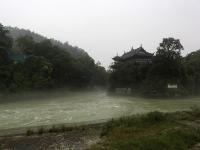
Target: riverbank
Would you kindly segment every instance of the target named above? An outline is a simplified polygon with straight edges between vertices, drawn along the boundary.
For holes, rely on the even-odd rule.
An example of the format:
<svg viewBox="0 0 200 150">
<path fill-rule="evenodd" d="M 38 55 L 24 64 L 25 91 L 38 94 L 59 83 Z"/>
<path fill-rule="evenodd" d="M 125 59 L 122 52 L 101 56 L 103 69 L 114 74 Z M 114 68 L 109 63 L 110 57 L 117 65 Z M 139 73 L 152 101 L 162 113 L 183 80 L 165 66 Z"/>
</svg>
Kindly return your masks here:
<svg viewBox="0 0 200 150">
<path fill-rule="evenodd" d="M 58 127 L 54 127 L 54 130 L 50 129 L 46 129 L 41 132 L 41 130 L 36 130 L 30 134 L 30 130 L 26 132 L 26 135 L 24 134 L 12 136 L 13 135 L 6 136 L 0 138 L 0 149 L 23 150 L 53 150 L 57 149 L 62 150 L 66 149 L 81 150 L 87 149 L 90 150 L 110 150 L 114 149 L 119 150 L 163 150 L 161 149 L 170 150 L 196 150 L 200 149 L 200 109 L 196 108 L 192 108 L 192 110 L 188 111 L 182 111 L 170 113 L 152 112 L 145 114 L 135 115 L 112 120 L 106 123 L 100 123 L 75 126 L 70 126 L 63 128 Z"/>
<path fill-rule="evenodd" d="M 76 150 L 80 150 L 89 148 L 92 145 L 96 143 L 100 140 L 100 135 L 102 131 L 102 127 L 104 123 L 95 123 L 91 124 L 86 124 L 69 126 L 65 126 L 63 129 L 63 125 L 58 126 L 54 126 L 51 128 L 40 127 L 29 129 L 25 132 L 20 134 L 9 135 L 3 136 L 0 137 L 0 149 L 5 150 L 5 149 L 14 150 L 62 150 L 66 149 L 72 150 L 70 149 Z"/>
<path fill-rule="evenodd" d="M 110 121 L 105 125 L 101 134 L 102 139 L 99 143 L 92 146 L 89 150 L 108 150 L 112 149 L 119 150 L 164 150 L 195 150 L 200 149 L 199 145 L 200 141 L 200 109 L 194 108 L 193 107 L 192 111 L 186 111 L 170 113 L 152 112 L 147 114 L 141 115 L 137 115 L 129 117 L 126 117 Z"/>
</svg>

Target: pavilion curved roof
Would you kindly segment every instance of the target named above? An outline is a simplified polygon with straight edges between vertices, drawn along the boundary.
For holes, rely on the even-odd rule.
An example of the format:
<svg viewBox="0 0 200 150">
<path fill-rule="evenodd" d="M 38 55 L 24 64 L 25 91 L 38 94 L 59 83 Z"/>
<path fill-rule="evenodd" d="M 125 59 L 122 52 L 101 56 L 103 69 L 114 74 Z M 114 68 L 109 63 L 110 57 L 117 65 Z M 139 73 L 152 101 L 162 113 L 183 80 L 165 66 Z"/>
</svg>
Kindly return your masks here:
<svg viewBox="0 0 200 150">
<path fill-rule="evenodd" d="M 151 57 L 154 55 L 144 50 L 142 46 L 136 49 L 133 49 L 132 47 L 131 51 L 128 52 L 123 54 L 121 57 L 119 56 L 114 57 L 113 59 L 117 61 L 120 60 L 124 60 L 135 57 Z"/>
</svg>

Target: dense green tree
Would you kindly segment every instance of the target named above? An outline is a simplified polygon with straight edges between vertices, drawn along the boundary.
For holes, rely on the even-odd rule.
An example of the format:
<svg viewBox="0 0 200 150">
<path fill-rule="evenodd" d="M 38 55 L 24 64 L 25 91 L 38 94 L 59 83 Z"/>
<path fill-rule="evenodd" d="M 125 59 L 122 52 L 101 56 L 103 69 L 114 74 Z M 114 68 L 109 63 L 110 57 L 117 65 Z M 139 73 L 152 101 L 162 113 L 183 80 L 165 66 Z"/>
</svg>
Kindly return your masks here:
<svg viewBox="0 0 200 150">
<path fill-rule="evenodd" d="M 6 27 L 7 30 L 9 30 L 9 34 L 14 40 L 13 50 L 14 49 L 16 49 L 20 51 L 20 50 L 17 45 L 18 45 L 17 43 L 17 39 L 21 38 L 22 37 L 30 37 L 35 41 L 33 42 L 39 43 L 45 40 L 47 40 L 47 38 L 41 35 L 30 31 L 31 30 L 20 29 L 16 27 L 15 28 L 11 27 Z M 50 39 L 50 40 L 53 45 L 58 47 L 61 48 L 65 49 L 65 51 L 67 51 L 73 58 L 77 59 L 85 56 L 90 57 L 87 53 L 87 52 L 80 48 L 79 47 L 70 45 L 68 42 L 63 43 L 59 41 L 54 39 Z"/>
<path fill-rule="evenodd" d="M 179 39 L 169 38 L 164 38 L 162 42 L 157 49 L 156 56 L 161 56 L 166 59 L 175 60 L 180 59 L 181 57 L 181 50 L 183 50 L 184 49 Z"/>
<path fill-rule="evenodd" d="M 34 49 L 35 43 L 32 37 L 30 36 L 21 36 L 23 37 L 19 37 L 16 41 L 17 42 L 17 46 L 18 48 L 16 49 L 20 49 L 23 53 L 27 55 L 31 55 L 32 54 Z"/>
<path fill-rule="evenodd" d="M 33 89 L 37 89 L 46 88 L 53 85 L 51 85 L 52 77 L 52 72 L 53 70 L 52 65 L 48 60 L 41 56 L 29 56 L 25 61 L 23 66 L 24 66 L 23 72 L 24 74 L 25 80 L 25 84 L 28 88 Z"/>
<path fill-rule="evenodd" d="M 196 94 L 194 93 L 199 93 L 200 91 L 200 50 L 198 50 L 189 54 L 183 59 L 183 63 L 186 71 L 185 70 L 187 77 L 187 88 L 191 93 Z"/>
<path fill-rule="evenodd" d="M 8 35 L 8 30 L 5 29 L 3 25 L 0 24 L 0 90 L 2 91 L 6 91 L 8 88 L 10 84 L 11 80 L 10 81 L 11 77 L 11 73 L 10 73 L 12 69 L 12 66 L 11 68 L 8 54 L 8 49 L 9 51 L 12 46 L 12 40 Z"/>
<path fill-rule="evenodd" d="M 138 89 L 142 88 L 142 85 L 144 81 L 146 78 L 147 72 L 150 66 L 150 64 L 140 64 L 134 61 L 135 60 L 131 61 L 132 60 L 125 62 L 116 62 L 111 66 L 112 70 L 110 75 L 110 79 L 111 87 L 120 87 L 127 88 Z"/>
<path fill-rule="evenodd" d="M 94 83 L 95 79 L 95 78 L 100 77 L 100 73 L 98 77 L 94 72 L 98 69 L 95 68 L 98 68 L 93 59 L 87 55 L 82 56 L 78 58 L 71 57 L 67 50 L 57 46 L 53 45 L 51 41 L 50 40 L 46 40 L 39 42 L 34 42 L 31 37 L 25 36 L 20 38 L 17 41 L 18 45 L 23 49 L 27 56 L 36 56 L 43 57 L 49 61 L 52 65 L 53 70 L 52 73 L 52 79 L 55 87 L 56 86 L 80 87 L 87 86 L 92 84 L 96 84 L 98 83 Z"/>
<path fill-rule="evenodd" d="M 10 49 L 12 46 L 12 37 L 11 39 L 8 35 L 8 30 L 6 30 L 4 26 L 1 24 L 0 25 L 0 65 L 1 65 L 8 62 L 8 55 L 7 50 L 11 50 Z"/>
<path fill-rule="evenodd" d="M 9 64 L 0 64 L 0 88 L 1 92 L 4 91 L 9 91 L 10 89 L 10 87 L 12 83 L 12 74 L 11 74 L 13 67 Z"/>
<path fill-rule="evenodd" d="M 154 57 L 153 55 L 152 63 L 150 64 L 144 64 L 136 63 L 133 59 L 131 62 L 131 60 L 123 62 L 115 62 L 111 67 L 110 83 L 113 88 L 119 87 L 130 88 L 134 89 L 140 92 L 146 93 L 150 93 L 154 92 L 159 93 L 167 93 L 171 91 L 167 89 L 167 84 L 176 84 L 178 85 L 178 89 L 184 90 L 185 89 L 186 81 L 186 77 L 185 68 L 183 67 L 181 54 L 181 50 L 183 50 L 183 47 L 178 39 L 170 38 L 164 38 L 157 49 L 157 50 Z"/>
<path fill-rule="evenodd" d="M 177 84 L 179 89 L 183 88 L 184 86 L 185 75 L 184 68 L 181 61 L 182 60 L 181 55 L 181 50 L 183 50 L 183 47 L 178 39 L 170 38 L 164 38 L 162 42 L 159 46 L 157 50 L 156 55 L 154 56 L 152 65 L 148 73 L 148 77 L 146 81 L 146 87 L 147 91 L 153 91 L 151 90 L 161 93 L 168 92 L 167 89 L 167 84 Z"/>
<path fill-rule="evenodd" d="M 106 78 L 105 77 L 106 72 L 104 68 L 95 64 L 93 59 L 83 50 L 77 47 L 73 47 L 66 43 L 64 45 L 58 41 L 53 40 L 49 40 L 34 33 L 28 32 L 22 32 L 22 36 L 18 36 L 21 34 L 15 34 L 15 44 L 12 48 L 12 39 L 8 35 L 8 31 L 0 24 L 0 91 L 10 91 L 25 90 L 50 88 L 63 87 L 78 87 L 80 88 L 89 86 L 93 86 L 105 83 Z M 75 53 L 71 52 L 75 50 Z M 20 56 L 20 62 L 18 58 L 19 58 Z"/>
<path fill-rule="evenodd" d="M 93 71 L 93 75 L 92 79 L 91 84 L 99 86 L 106 86 L 108 81 L 108 74 L 105 69 L 106 68 L 102 67 L 100 62 L 97 62 L 95 66 L 95 69 Z"/>
<path fill-rule="evenodd" d="M 12 42 L 13 42 L 12 38 L 8 36 L 8 33 L 9 31 L 5 29 L 5 28 L 1 23 L 0 26 L 0 48 L 8 49 L 12 47 Z"/>
</svg>

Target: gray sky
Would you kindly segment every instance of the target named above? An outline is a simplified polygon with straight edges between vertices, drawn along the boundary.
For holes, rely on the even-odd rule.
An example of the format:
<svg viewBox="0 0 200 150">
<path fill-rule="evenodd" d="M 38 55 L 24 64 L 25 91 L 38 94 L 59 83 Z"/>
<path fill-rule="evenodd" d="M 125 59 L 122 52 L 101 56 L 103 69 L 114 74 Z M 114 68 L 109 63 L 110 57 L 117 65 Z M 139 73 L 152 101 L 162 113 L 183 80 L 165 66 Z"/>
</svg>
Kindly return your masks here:
<svg viewBox="0 0 200 150">
<path fill-rule="evenodd" d="M 185 49 L 183 53 L 184 55 L 195 50 L 200 49 L 200 0 L 0 0 L 0 22 L 4 25 L 16 26 L 20 28 L 28 29 L 41 34 L 50 38 L 54 38 L 63 42 L 68 41 L 71 45 L 76 45 L 86 50 L 96 61 L 99 60 L 104 66 L 108 67 L 112 60 L 111 58 L 118 53 L 120 55 L 129 50 L 132 45 L 135 48 L 139 47 L 142 43 L 145 49 L 150 52 L 155 52 L 158 45 L 162 40 L 163 37 L 172 37 L 179 38 Z"/>
</svg>

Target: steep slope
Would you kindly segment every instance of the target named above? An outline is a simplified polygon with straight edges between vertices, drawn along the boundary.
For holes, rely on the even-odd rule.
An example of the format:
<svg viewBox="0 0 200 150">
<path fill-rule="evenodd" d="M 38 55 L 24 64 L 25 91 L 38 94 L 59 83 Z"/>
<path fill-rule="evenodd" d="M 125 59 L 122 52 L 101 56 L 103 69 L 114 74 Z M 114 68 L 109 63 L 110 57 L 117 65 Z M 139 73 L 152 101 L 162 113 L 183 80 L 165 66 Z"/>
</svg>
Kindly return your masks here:
<svg viewBox="0 0 200 150">
<path fill-rule="evenodd" d="M 24 29 L 20 29 L 16 27 L 12 27 L 8 26 L 10 27 L 6 27 L 9 31 L 10 36 L 14 39 L 14 41 L 20 37 L 25 36 L 29 36 L 33 37 L 34 41 L 36 42 L 40 42 L 46 39 L 49 39 L 46 37 L 36 33 L 29 30 Z M 54 39 L 50 39 L 52 43 L 53 44 L 62 48 L 66 49 L 66 51 L 68 51 L 73 57 L 79 59 L 77 58 L 86 57 L 90 57 L 87 52 L 86 52 L 82 49 L 78 47 L 71 46 L 68 42 L 63 43 L 59 41 Z M 15 47 L 15 44 L 14 45 Z"/>
</svg>

